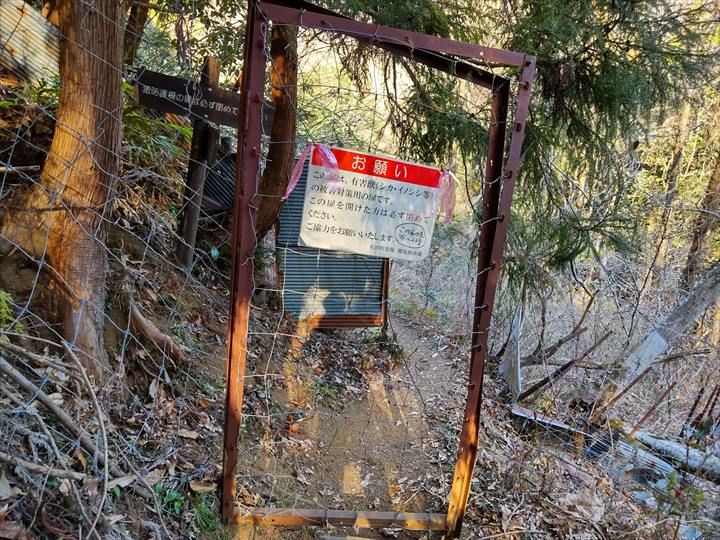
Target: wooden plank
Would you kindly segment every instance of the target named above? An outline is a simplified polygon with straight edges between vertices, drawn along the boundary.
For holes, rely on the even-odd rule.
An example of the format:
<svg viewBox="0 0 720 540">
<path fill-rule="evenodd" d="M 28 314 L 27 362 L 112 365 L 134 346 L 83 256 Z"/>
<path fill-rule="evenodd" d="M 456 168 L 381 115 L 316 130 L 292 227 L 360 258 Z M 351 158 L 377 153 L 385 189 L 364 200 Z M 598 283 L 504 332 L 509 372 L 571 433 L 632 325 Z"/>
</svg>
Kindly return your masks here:
<svg viewBox="0 0 720 540">
<path fill-rule="evenodd" d="M 208 164 L 214 162 L 219 131 L 203 120 L 196 118 L 194 122 L 194 126 L 184 199 L 184 205 L 181 217 L 177 250 L 177 255 L 179 262 L 187 272 L 191 272 L 204 187 Z M 209 88 L 216 87 L 219 81 L 220 69 L 219 59 L 212 57 L 205 57 L 201 78 L 201 86 Z"/>
<path fill-rule="evenodd" d="M 233 520 L 234 524 L 247 524 L 286 527 L 323 526 L 328 525 L 339 527 L 353 527 L 363 529 L 371 529 L 389 527 L 394 525 L 407 530 L 428 531 L 446 531 L 446 514 L 422 513 L 388 512 L 371 511 L 365 512 L 313 509 L 263 508 L 245 508 L 237 506 L 235 512 Z"/>
</svg>

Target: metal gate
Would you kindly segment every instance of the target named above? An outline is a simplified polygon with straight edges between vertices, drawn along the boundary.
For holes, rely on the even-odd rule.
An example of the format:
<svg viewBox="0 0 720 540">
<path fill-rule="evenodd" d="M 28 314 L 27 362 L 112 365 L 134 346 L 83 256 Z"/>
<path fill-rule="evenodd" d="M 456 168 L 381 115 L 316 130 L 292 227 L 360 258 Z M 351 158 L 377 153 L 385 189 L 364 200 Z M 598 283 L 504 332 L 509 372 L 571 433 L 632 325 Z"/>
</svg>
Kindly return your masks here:
<svg viewBox="0 0 720 540">
<path fill-rule="evenodd" d="M 233 227 L 233 261 L 227 365 L 227 385 L 225 411 L 222 513 L 225 521 L 295 527 L 325 525 L 375 528 L 396 525 L 412 530 L 448 532 L 446 538 L 457 538 L 460 533 L 470 490 L 480 438 L 480 414 L 485 356 L 501 259 L 506 237 L 514 184 L 517 176 L 535 66 L 535 57 L 519 52 L 498 49 L 357 21 L 301 0 L 249 0 L 248 9 L 238 142 L 238 164 Z M 250 303 L 253 292 L 253 257 L 256 245 L 253 223 L 260 168 L 262 102 L 266 69 L 264 53 L 266 45 L 267 26 L 269 22 L 338 33 L 469 81 L 491 91 L 492 103 L 488 150 L 483 190 L 482 216 L 478 253 L 475 306 L 467 394 L 456 464 L 446 513 L 440 514 L 372 511 L 368 512 L 272 507 L 245 509 L 237 505 L 237 469 L 246 362 Z M 519 73 L 514 118 L 508 123 L 508 111 L 510 107 L 510 79 L 483 69 L 480 64 L 504 67 Z M 505 153 L 506 134 L 511 140 Z"/>
</svg>

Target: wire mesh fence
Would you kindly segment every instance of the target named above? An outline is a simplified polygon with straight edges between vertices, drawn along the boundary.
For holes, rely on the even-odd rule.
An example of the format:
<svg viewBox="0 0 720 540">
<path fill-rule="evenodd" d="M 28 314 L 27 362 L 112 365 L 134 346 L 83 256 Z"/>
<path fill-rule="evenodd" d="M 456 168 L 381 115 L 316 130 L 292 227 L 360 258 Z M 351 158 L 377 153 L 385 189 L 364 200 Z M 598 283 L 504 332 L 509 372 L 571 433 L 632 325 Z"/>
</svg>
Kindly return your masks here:
<svg viewBox="0 0 720 540">
<path fill-rule="evenodd" d="M 184 194 L 193 120 L 154 113 L 133 103 L 132 73 L 114 67 L 125 79 L 122 109 L 103 112 L 123 122 L 119 175 L 110 179 L 106 201 L 79 209 L 66 202 L 63 183 L 49 184 L 43 167 L 58 128 L 82 139 L 71 125 L 58 123 L 58 83 L 0 85 L 0 194 L 3 252 L 0 275 L 1 460 L 6 466 L 0 488 L 6 521 L 32 533 L 68 537 L 222 537 L 216 489 L 220 476 L 225 358 L 230 288 L 232 220 L 224 194 L 234 191 L 235 133 L 230 129 L 221 132 L 219 156 L 208 177 L 192 268 L 184 269 L 176 259 L 178 219 L 188 204 Z M 609 381 L 621 382 L 615 364 L 681 300 L 671 277 L 653 280 L 655 260 L 606 255 L 599 262 L 580 264 L 541 291 L 518 290 L 519 276 L 503 276 L 490 335 L 481 436 L 465 527 L 465 537 L 666 537 L 670 534 L 711 535 L 717 491 L 713 481 L 714 410 L 717 399 L 717 319 L 711 310 L 694 335 L 657 360 L 650 371 L 594 423 L 592 398 Z M 479 239 L 483 189 L 500 179 L 484 177 L 485 161 L 457 151 L 438 167 L 456 159 L 459 201 L 453 221 L 438 220 L 429 257 L 419 262 L 392 261 L 387 294 L 378 301 L 387 308 L 387 328 L 319 329 L 312 317 L 303 319 L 286 308 L 288 297 L 318 307 L 322 289 L 299 291 L 288 283 L 288 260 L 305 259 L 310 273 L 320 274 L 325 261 L 295 245 L 279 245 L 273 230 L 256 251 L 238 471 L 238 503 L 241 508 L 267 507 L 443 513 L 447 510 L 467 392 Z M 278 66 L 269 42 L 265 45 L 267 93 L 286 92 L 288 108 L 274 110 L 297 121 L 297 135 L 283 140 L 263 131 L 262 174 L 276 145 L 295 159 L 310 141 L 418 161 L 419 149 L 407 142 L 406 122 L 436 121 L 423 132 L 431 146 L 436 128 L 461 124 L 478 138 L 476 156 L 485 154 L 487 129 L 493 122 L 489 97 L 469 82 L 457 80 L 444 107 L 427 103 L 402 60 L 386 52 L 373 54 L 360 70 L 351 64 L 356 47 L 334 33 L 274 25 L 297 39 L 298 80 L 277 89 Z M 82 354 L 58 317 L 56 289 L 69 286 L 56 262 L 47 257 L 55 212 L 85 225 L 80 212 L 92 213 L 94 226 L 82 230 L 102 251 L 106 291 L 101 304 L 84 306 L 101 316 L 106 360 L 100 377 L 89 378 Z M 568 371 L 513 407 L 507 398 L 576 358 Z M 684 462 L 652 450 L 650 437 L 669 436 L 687 452 Z M 256 539 L 341 533 L 320 522 L 315 529 L 299 533 L 267 529 L 253 530 Z M 353 273 L 372 277 L 366 286 L 381 290 L 368 256 L 358 256 Z M 390 525 L 383 534 L 398 537 L 432 537 L 432 532 L 412 532 Z M 35 221 L 31 231 L 14 226 L 29 207 Z M 144 62 L 153 62 L 152 34 L 144 36 Z M 260 194 L 255 204 L 282 199 L 283 191 Z M 25 206 L 29 196 L 50 200 L 50 207 Z M 511 235 L 508 258 L 522 257 Z M 696 451 L 701 472 L 686 472 Z M 199 81 L 199 63 L 184 76 Z M 156 69 L 169 69 L 167 58 L 158 58 Z M 511 97 L 517 98 L 518 80 L 511 78 Z M 511 359 L 517 357 L 522 368 L 513 375 Z M 583 353 L 612 331 L 587 357 Z"/>
</svg>

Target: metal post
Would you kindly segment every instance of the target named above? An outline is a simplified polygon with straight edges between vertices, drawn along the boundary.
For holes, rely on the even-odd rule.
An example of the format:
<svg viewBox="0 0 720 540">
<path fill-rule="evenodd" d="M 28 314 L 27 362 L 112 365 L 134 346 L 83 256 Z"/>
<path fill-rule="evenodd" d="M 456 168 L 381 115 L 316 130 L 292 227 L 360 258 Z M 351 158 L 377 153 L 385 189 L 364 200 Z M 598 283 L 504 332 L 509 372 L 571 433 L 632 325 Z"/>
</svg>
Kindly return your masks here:
<svg viewBox="0 0 720 540">
<path fill-rule="evenodd" d="M 447 518 L 448 538 L 456 538 L 460 532 L 470 489 L 477 452 L 479 436 L 479 421 L 485 360 L 487 345 L 487 336 L 493 304 L 486 301 L 489 284 L 495 285 L 499 266 L 491 257 L 499 220 L 498 213 L 502 183 L 502 163 L 509 92 L 508 84 L 505 84 L 493 91 L 491 122 L 483 195 L 483 205 L 478 258 L 474 315 L 472 334 L 470 368 L 468 394 L 461 432 L 457 461 L 452 483 Z"/>
<path fill-rule="evenodd" d="M 471 359 L 468 394 L 461 433 L 458 457 L 451 487 L 447 521 L 448 538 L 457 538 L 460 533 L 469 495 L 479 441 L 479 422 L 482 397 L 482 388 L 488 336 L 499 272 L 500 261 L 505 242 L 514 186 L 521 155 L 521 148 L 528 111 L 531 86 L 534 77 L 535 61 L 534 57 L 527 57 L 521 73 L 516 116 L 513 126 L 510 147 L 504 173 L 502 165 L 509 97 L 509 89 L 507 83 L 494 89 L 488 156 L 486 167 L 486 185 L 484 190 L 482 220 L 478 258 L 478 269 L 471 351 Z"/>
<path fill-rule="evenodd" d="M 261 119 L 261 108 L 265 70 L 264 37 L 263 23 L 254 0 L 249 0 L 244 55 L 244 68 L 241 86 L 241 102 L 239 114 L 237 163 L 233 215 L 233 239 L 232 272 L 226 377 L 226 389 L 224 435 L 222 512 L 224 521 L 229 522 L 233 519 L 237 488 L 236 473 L 243 398 L 250 302 L 253 288 L 253 257 L 256 246 L 253 199 L 257 192 L 260 167 Z"/>
</svg>

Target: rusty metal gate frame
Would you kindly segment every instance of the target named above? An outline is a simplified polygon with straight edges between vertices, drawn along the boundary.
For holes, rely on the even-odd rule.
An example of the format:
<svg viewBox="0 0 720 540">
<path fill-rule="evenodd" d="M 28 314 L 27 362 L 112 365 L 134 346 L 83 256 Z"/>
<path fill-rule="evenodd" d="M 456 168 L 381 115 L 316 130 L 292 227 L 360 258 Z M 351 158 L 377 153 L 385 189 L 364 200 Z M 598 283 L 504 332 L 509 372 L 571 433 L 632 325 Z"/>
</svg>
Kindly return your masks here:
<svg viewBox="0 0 720 540">
<path fill-rule="evenodd" d="M 395 525 L 411 530 L 446 531 L 446 538 L 458 538 L 468 500 L 479 440 L 479 424 L 487 335 L 490 325 L 501 259 L 506 237 L 513 190 L 517 175 L 535 68 L 535 56 L 460 42 L 448 39 L 356 21 L 306 2 L 289 0 L 249 0 L 248 7 L 238 135 L 237 170 L 233 216 L 233 250 L 227 363 L 226 370 L 227 384 L 225 405 L 222 515 L 225 522 L 237 524 L 251 523 L 289 527 L 334 525 L 364 528 L 377 528 Z M 337 511 L 320 509 L 254 508 L 249 513 L 237 505 L 237 468 L 246 360 L 250 302 L 253 290 L 253 257 L 256 243 L 253 225 L 260 164 L 262 107 L 266 64 L 265 50 L 267 21 L 342 34 L 456 76 L 492 91 L 492 108 L 484 186 L 468 391 L 456 465 L 446 514 Z M 506 160 L 503 164 L 511 81 L 481 69 L 474 62 L 521 69 L 511 138 Z"/>
</svg>

